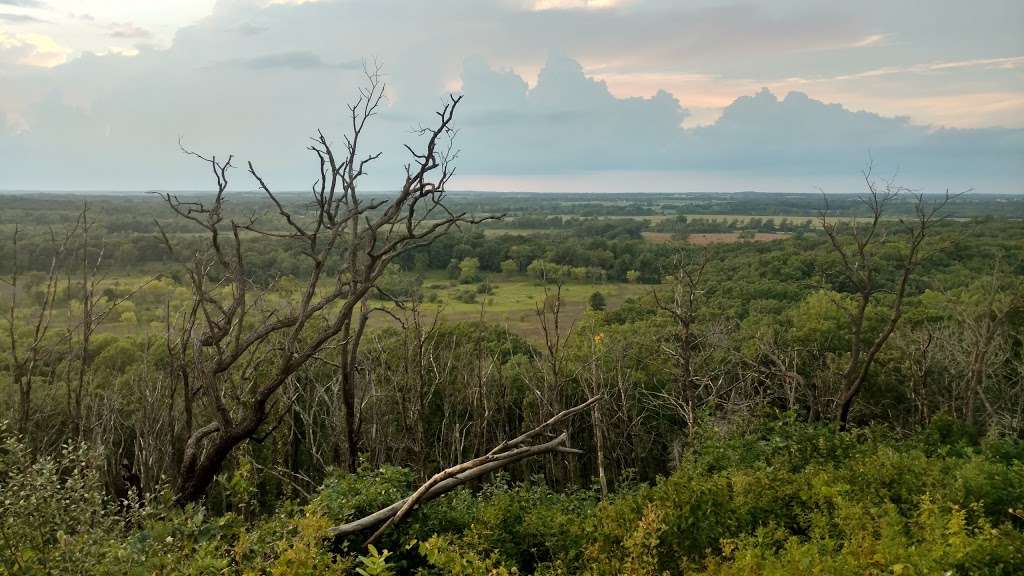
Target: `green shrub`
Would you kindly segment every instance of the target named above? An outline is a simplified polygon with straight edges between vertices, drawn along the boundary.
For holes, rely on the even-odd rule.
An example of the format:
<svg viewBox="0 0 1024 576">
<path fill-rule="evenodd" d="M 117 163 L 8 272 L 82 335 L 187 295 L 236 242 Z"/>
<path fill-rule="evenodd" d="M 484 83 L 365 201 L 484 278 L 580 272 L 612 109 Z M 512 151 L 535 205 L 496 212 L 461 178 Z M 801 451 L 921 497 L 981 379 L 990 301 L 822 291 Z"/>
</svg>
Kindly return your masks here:
<svg viewBox="0 0 1024 576">
<path fill-rule="evenodd" d="M 930 430 L 906 439 L 896 439 L 890 429 L 872 428 L 837 434 L 831 427 L 801 424 L 787 417 L 779 420 L 734 423 L 731 432 L 702 427 L 674 473 L 651 484 L 623 485 L 605 500 L 591 490 L 554 491 L 538 479 L 513 484 L 503 475 L 476 489 L 463 488 L 422 506 L 381 541 L 381 548 L 362 553 L 358 538 L 332 543 L 325 538 L 329 527 L 368 514 L 407 495 L 413 489 L 413 474 L 400 468 L 361 468 L 357 474 L 332 473 L 309 503 L 281 502 L 271 514 L 240 505 L 252 499 L 252 470 L 243 466 L 220 480 L 233 503 L 230 512 L 213 516 L 202 506 L 175 507 L 167 494 L 152 495 L 145 506 L 137 502 L 116 503 L 104 496 L 97 455 L 83 446 L 70 446 L 51 458 L 34 458 L 13 436 L 2 433 L 0 462 L 0 574 L 337 574 L 384 575 L 401 573 L 483 575 L 531 574 L 650 575 L 689 573 L 730 575 L 835 574 L 1024 574 L 1024 472 L 1020 441 L 991 439 L 972 444 L 969 437 Z"/>
</svg>

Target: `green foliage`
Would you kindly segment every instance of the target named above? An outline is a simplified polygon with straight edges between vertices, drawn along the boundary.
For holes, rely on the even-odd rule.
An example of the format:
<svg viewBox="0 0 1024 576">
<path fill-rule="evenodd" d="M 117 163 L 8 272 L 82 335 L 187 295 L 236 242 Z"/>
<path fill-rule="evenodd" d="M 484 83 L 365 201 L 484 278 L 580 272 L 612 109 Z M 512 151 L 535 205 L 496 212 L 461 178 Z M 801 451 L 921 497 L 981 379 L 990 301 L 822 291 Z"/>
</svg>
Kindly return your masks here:
<svg viewBox="0 0 1024 576">
<path fill-rule="evenodd" d="M 128 339 L 120 339 L 103 348 L 97 355 L 92 366 L 98 371 L 108 375 L 118 375 L 123 374 L 140 363 L 142 355 L 136 345 Z"/>
<path fill-rule="evenodd" d="M 364 464 L 358 474 L 353 475 L 339 471 L 330 474 L 323 484 L 319 493 L 313 501 L 312 506 L 336 523 L 342 523 L 375 511 L 408 495 L 412 482 L 413 476 L 411 472 L 405 469 L 389 466 L 373 469 Z"/>
<path fill-rule="evenodd" d="M 461 534 L 435 537 L 419 547 L 430 563 L 458 574 L 487 574 L 517 568 L 525 574 L 659 574 L 666 573 L 757 574 L 825 573 L 830 574 L 1017 574 L 1024 568 L 1024 523 L 1006 511 L 1023 498 L 1024 472 L 1019 461 L 1000 461 L 987 446 L 973 447 L 963 454 L 930 456 L 914 447 L 929 439 L 892 440 L 888 430 L 869 430 L 840 435 L 829 429 L 782 421 L 751 432 L 727 435 L 706 431 L 699 448 L 689 452 L 677 472 L 653 485 L 624 491 L 601 503 L 586 495 L 554 494 L 532 485 L 484 490 L 478 498 L 472 527 Z"/>
<path fill-rule="evenodd" d="M 459 271 L 459 280 L 463 283 L 474 283 L 480 281 L 481 277 L 480 270 L 480 262 L 478 258 L 474 257 L 466 257 L 461 260 L 458 265 Z"/>
<path fill-rule="evenodd" d="M 519 264 L 513 259 L 508 259 L 501 262 L 501 272 L 507 276 L 511 276 L 519 272 Z"/>
<path fill-rule="evenodd" d="M 356 568 L 356 573 L 362 576 L 393 576 L 394 572 L 388 567 L 387 559 L 390 554 L 387 550 L 379 551 L 371 544 L 368 548 L 369 555 L 365 556 L 360 556 L 359 559 L 361 566 Z"/>
<path fill-rule="evenodd" d="M 4 432 L 0 449 L 0 574 L 87 574 L 104 575 L 195 574 L 273 574 L 288 575 L 349 574 L 352 560 L 334 555 L 324 544 L 324 535 L 331 522 L 319 513 L 317 502 L 303 508 L 284 504 L 277 514 L 249 521 L 234 512 L 212 517 L 202 506 L 176 507 L 165 494 L 152 495 L 146 504 L 133 500 L 116 503 L 106 497 L 95 454 L 81 445 L 67 447 L 54 456 L 35 459 L 15 437 Z"/>
<path fill-rule="evenodd" d="M 851 297 L 837 293 L 820 290 L 809 295 L 786 313 L 791 327 L 790 336 L 797 345 L 816 346 L 829 350 L 845 350 L 849 348 L 847 325 L 848 319 L 846 312 L 856 305 Z"/>
<path fill-rule="evenodd" d="M 163 486 L 172 483 L 188 431 L 216 418 L 201 394 L 184 424 L 187 360 L 177 357 L 176 340 L 192 304 L 185 276 L 170 262 L 144 202 L 119 198 L 116 209 L 96 211 L 95 231 L 105 246 L 99 308 L 124 300 L 101 324 L 81 354 L 82 290 L 62 271 L 54 310 L 30 379 L 8 351 L 14 343 L 24 359 L 45 294 L 50 228 L 69 225 L 80 205 L 6 196 L 0 220 L 26 225 L 19 252 L 18 292 L 0 285 L 0 297 L 17 296 L 11 329 L 0 332 L 0 409 L 17 415 L 19 385 L 34 384 L 26 441 L 0 433 L 0 574 L 70 573 L 99 574 L 677 574 L 1023 574 L 1024 487 L 1020 371 L 1024 365 L 1023 230 L 1012 217 L 1024 204 L 1004 198 L 957 204 L 960 217 L 998 210 L 1005 217 L 936 226 L 934 251 L 912 278 L 901 324 L 868 376 L 848 434 L 797 422 L 828 420 L 841 370 L 853 344 L 848 314 L 858 304 L 851 284 L 835 273 L 838 261 L 807 214 L 807 197 L 659 197 L 655 200 L 553 197 L 471 198 L 464 206 L 485 213 L 516 212 L 515 218 L 453 233 L 401 256 L 381 279 L 357 363 L 366 464 L 354 475 L 328 469 L 344 448 L 333 352 L 308 363 L 269 406 L 258 439 L 233 452 L 205 506 L 172 506 Z M 329 527 L 377 510 L 409 494 L 416 481 L 445 465 L 480 454 L 548 415 L 548 373 L 557 367 L 559 404 L 602 390 L 601 425 L 580 413 L 569 429 L 580 456 L 537 459 L 512 466 L 507 475 L 467 487 L 420 507 L 381 540 L 382 551 L 360 549 L 361 537 L 332 543 L 323 538 Z M 695 435 L 683 434 L 671 353 L 679 327 L 655 306 L 651 285 L 663 280 L 680 245 L 654 243 L 696 232 L 790 233 L 786 240 L 711 245 L 694 332 L 693 373 L 704 402 Z M 306 272 L 299 249 L 253 238 L 245 252 L 254 308 L 245 321 L 279 317 L 300 299 Z M 549 367 L 534 307 L 553 282 L 559 282 L 564 305 L 557 356 Z M 247 373 L 223 373 L 224 396 L 245 398 L 271 367 L 255 356 L 246 360 Z M 898 272 L 902 229 L 889 221 L 886 247 L 877 253 L 879 286 L 892 284 Z M 602 426 L 610 497 L 577 488 L 594 484 L 596 427 Z M 893 295 L 880 291 L 867 309 L 862 344 L 879 334 Z M 123 501 L 122 460 L 133 461 L 147 491 L 146 503 Z M 196 236 L 173 221 L 162 224 L 184 256 L 203 250 Z M 388 296 L 427 302 L 418 330 Z M 242 218 L 268 207 L 243 194 L 225 210 Z M 835 210 L 854 217 L 859 205 L 852 197 L 835 199 Z M 9 244 L 0 243 L 0 271 L 10 272 Z M 965 384 L 976 364 L 984 368 L 976 391 Z M 893 214 L 908 214 L 910 206 L 897 202 Z M 319 326 L 308 325 L 298 338 L 311 337 Z M 415 472 L 381 462 L 418 466 Z"/>
<path fill-rule="evenodd" d="M 418 570 L 422 574 L 492 575 L 531 574 L 651 575 L 686 573 L 733 575 L 804 574 L 1019 574 L 1024 568 L 1024 519 L 1012 512 L 1024 508 L 1024 449 L 1019 441 L 991 440 L 975 445 L 954 434 L 929 432 L 898 441 L 888 429 L 865 429 L 845 434 L 784 419 L 746 422 L 728 434 L 705 427 L 675 473 L 649 485 L 624 486 L 604 502 L 591 491 L 555 492 L 534 481 L 512 484 L 500 477 L 474 494 L 462 489 L 424 506 L 388 537 L 402 549 L 399 554 L 373 548 L 360 555 L 348 542 L 334 549 L 324 537 L 329 526 L 366 514 L 409 494 L 413 476 L 403 469 L 363 467 L 357 475 L 334 473 L 307 506 L 283 504 L 276 513 L 248 520 L 233 512 L 213 517 L 201 507 L 178 508 L 157 494 L 144 506 L 137 502 L 116 505 L 104 496 L 94 455 L 82 446 L 70 447 L 52 457 L 35 459 L 11 434 L 4 435 L 0 463 L 0 556 L 6 573 L 154 574 L 331 574 L 388 575 Z"/>
<path fill-rule="evenodd" d="M 456 301 L 467 304 L 473 304 L 477 302 L 478 291 L 474 289 L 461 289 L 455 292 L 454 297 Z"/>
<path fill-rule="evenodd" d="M 568 276 L 569 272 L 568 268 L 542 259 L 537 259 L 530 263 L 526 270 L 529 276 L 541 282 L 548 283 L 556 282 Z"/>
<path fill-rule="evenodd" d="M 420 543 L 419 552 L 423 555 L 430 566 L 438 569 L 441 573 L 453 576 L 507 576 L 520 573 L 514 568 L 509 570 L 502 566 L 494 556 L 483 558 L 478 554 L 470 550 L 465 549 L 454 543 L 450 537 L 433 536 L 427 541 Z"/>
<path fill-rule="evenodd" d="M 35 459 L 17 439 L 0 428 L 0 551 L 1 565 L 14 573 L 26 574 L 43 573 L 72 573 L 91 563 L 94 558 L 104 556 L 111 537 L 118 533 L 120 523 L 111 502 L 106 498 L 95 460 L 97 455 L 81 444 L 66 446 L 53 455 Z"/>
</svg>

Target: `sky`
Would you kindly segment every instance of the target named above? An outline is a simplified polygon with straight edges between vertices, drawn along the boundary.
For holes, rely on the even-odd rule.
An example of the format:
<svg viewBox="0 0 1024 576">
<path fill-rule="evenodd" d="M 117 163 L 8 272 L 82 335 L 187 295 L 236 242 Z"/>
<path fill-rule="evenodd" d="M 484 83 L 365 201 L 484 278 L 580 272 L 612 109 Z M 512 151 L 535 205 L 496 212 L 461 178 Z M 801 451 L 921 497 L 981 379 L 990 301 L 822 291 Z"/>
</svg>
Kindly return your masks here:
<svg viewBox="0 0 1024 576">
<path fill-rule="evenodd" d="M 448 92 L 466 95 L 456 117 L 460 154 L 453 188 L 485 190 L 632 192 L 738 191 L 855 192 L 862 188 L 860 173 L 869 161 L 904 185 L 926 191 L 974 189 L 979 192 L 1024 194 L 1024 1 L 864 0 L 860 2 L 669 0 L 0 0 L 0 190 L 203 190 L 213 184 L 205 168 L 179 152 L 178 139 L 197 151 L 253 161 L 277 190 L 308 190 L 319 171 L 306 148 L 309 136 L 321 128 L 335 143 L 344 140 L 346 105 L 357 92 L 365 62 L 381 62 L 388 82 L 386 110 L 371 124 L 367 150 L 385 153 L 365 184 L 381 191 L 399 186 L 407 156 L 401 144 L 418 142 L 414 129 L 428 123 Z M 254 185 L 240 169 L 232 177 L 232 188 L 249 191 Z"/>
</svg>

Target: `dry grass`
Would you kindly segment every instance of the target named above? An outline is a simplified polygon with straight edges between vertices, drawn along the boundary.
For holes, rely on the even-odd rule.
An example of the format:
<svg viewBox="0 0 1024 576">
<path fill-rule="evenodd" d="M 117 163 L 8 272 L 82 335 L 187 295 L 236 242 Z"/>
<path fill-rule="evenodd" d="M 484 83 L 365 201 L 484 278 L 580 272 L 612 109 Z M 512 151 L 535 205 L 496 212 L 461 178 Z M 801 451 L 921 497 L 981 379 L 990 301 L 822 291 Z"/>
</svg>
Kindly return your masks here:
<svg viewBox="0 0 1024 576">
<path fill-rule="evenodd" d="M 528 235 L 542 234 L 550 232 L 557 231 L 557 229 L 548 229 L 526 228 L 519 229 L 513 228 L 482 228 L 486 237 L 493 237 L 511 235 L 530 236 Z"/>
<path fill-rule="evenodd" d="M 740 233 L 732 232 L 730 233 L 711 233 L 689 234 L 687 240 L 690 244 L 697 245 L 706 245 L 728 243 L 733 243 L 746 241 L 761 242 L 784 239 L 790 235 L 787 233 L 757 233 L 751 238 L 744 239 L 740 238 Z"/>
<path fill-rule="evenodd" d="M 648 242 L 656 244 L 663 244 L 671 242 L 674 234 L 666 232 L 643 232 L 642 235 L 644 239 Z"/>
</svg>

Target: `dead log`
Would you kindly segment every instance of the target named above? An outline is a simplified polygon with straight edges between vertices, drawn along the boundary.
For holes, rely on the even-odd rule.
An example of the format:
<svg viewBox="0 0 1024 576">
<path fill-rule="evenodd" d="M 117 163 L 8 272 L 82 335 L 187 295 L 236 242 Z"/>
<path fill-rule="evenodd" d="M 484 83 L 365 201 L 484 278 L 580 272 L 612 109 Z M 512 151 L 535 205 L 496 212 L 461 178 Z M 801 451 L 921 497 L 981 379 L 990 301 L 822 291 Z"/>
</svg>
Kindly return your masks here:
<svg viewBox="0 0 1024 576">
<path fill-rule="evenodd" d="M 601 397 L 595 397 L 579 405 L 561 412 L 542 424 L 512 440 L 504 442 L 485 455 L 451 467 L 436 474 L 419 487 L 412 495 L 374 513 L 348 523 L 330 528 L 327 535 L 334 538 L 348 536 L 380 526 L 367 541 L 367 545 L 373 543 L 385 532 L 404 518 L 415 506 L 438 497 L 468 482 L 480 478 L 493 471 L 531 457 L 551 453 L 581 453 L 576 450 L 567 447 L 568 433 L 564 433 L 545 443 L 523 446 L 527 441 L 535 437 L 551 426 L 587 408 L 597 402 Z"/>
</svg>

